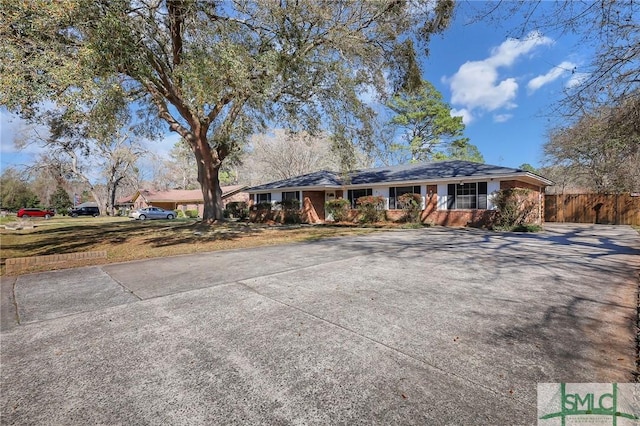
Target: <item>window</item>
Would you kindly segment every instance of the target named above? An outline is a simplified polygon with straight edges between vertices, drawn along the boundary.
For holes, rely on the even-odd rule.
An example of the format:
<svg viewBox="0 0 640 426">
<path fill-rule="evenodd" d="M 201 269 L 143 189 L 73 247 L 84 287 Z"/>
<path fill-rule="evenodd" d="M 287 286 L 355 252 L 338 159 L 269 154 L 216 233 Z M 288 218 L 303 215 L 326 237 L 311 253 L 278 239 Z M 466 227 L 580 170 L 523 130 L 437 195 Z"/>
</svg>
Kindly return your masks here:
<svg viewBox="0 0 640 426">
<path fill-rule="evenodd" d="M 259 193 L 261 194 L 256 194 L 256 203 L 267 202 L 271 202 L 271 193 Z"/>
<path fill-rule="evenodd" d="M 389 209 L 400 209 L 401 207 L 397 201 L 397 198 L 404 194 L 411 193 L 420 194 L 420 186 L 409 186 L 405 187 L 393 187 L 389 188 Z"/>
<path fill-rule="evenodd" d="M 299 200 L 298 193 L 298 191 L 293 191 L 289 192 L 282 192 L 282 199 L 283 201 L 292 200 Z"/>
<path fill-rule="evenodd" d="M 487 182 L 470 182 L 472 183 L 452 184 L 448 184 L 447 209 L 451 210 L 456 209 L 487 209 Z"/>
<path fill-rule="evenodd" d="M 352 210 L 353 209 L 357 208 L 356 203 L 357 199 L 361 197 L 367 196 L 371 196 L 372 194 L 372 189 L 370 188 L 366 188 L 364 189 L 360 189 L 348 190 L 348 199 L 350 202 Z"/>
</svg>

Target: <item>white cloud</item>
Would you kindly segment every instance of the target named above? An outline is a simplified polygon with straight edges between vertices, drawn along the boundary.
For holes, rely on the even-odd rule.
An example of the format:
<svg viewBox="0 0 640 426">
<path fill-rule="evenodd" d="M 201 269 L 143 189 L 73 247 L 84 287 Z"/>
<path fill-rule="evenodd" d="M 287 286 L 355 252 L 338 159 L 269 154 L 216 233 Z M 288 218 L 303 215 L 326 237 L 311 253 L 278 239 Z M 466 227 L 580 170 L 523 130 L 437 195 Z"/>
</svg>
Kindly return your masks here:
<svg viewBox="0 0 640 426">
<path fill-rule="evenodd" d="M 568 88 L 573 88 L 582 84 L 585 80 L 589 78 L 590 74 L 588 73 L 573 73 L 570 79 L 567 81 L 566 86 Z"/>
<path fill-rule="evenodd" d="M 513 114 L 496 114 L 493 116 L 494 122 L 498 123 L 502 123 L 507 121 L 513 117 Z"/>
<path fill-rule="evenodd" d="M 518 107 L 514 101 L 519 87 L 515 77 L 510 77 L 499 80 L 498 68 L 509 67 L 519 58 L 529 54 L 537 47 L 553 44 L 553 40 L 542 35 L 538 32 L 532 32 L 523 40 L 509 39 L 491 50 L 491 55 L 486 59 L 479 61 L 469 61 L 463 64 L 455 74 L 445 80 L 449 85 L 452 92 L 452 104 L 466 110 L 470 116 L 475 110 L 486 111 L 493 111 L 504 108 L 511 109 Z"/>
<path fill-rule="evenodd" d="M 485 60 L 487 62 L 496 68 L 502 66 L 510 66 L 521 56 L 526 55 L 539 46 L 549 45 L 553 44 L 553 40 L 551 38 L 544 36 L 539 31 L 532 31 L 523 40 L 515 39 L 508 39 L 499 46 L 492 49 L 491 52 L 491 56 Z"/>
<path fill-rule="evenodd" d="M 462 120 L 465 125 L 469 124 L 474 118 L 470 111 L 466 109 L 462 108 L 463 109 L 452 109 L 449 114 L 453 117 L 461 116 Z"/>
<path fill-rule="evenodd" d="M 558 65 L 554 67 L 545 74 L 544 75 L 540 75 L 532 79 L 528 82 L 527 87 L 530 93 L 534 92 L 543 86 L 552 82 L 556 80 L 566 73 L 571 72 L 575 69 L 576 66 L 577 65 L 571 62 L 565 61 Z"/>
<path fill-rule="evenodd" d="M 164 135 L 162 139 L 155 140 L 145 139 L 144 143 L 147 149 L 155 154 L 159 157 L 166 159 L 170 159 L 170 153 L 174 146 L 179 141 L 181 137 L 177 132 L 171 132 Z"/>
<path fill-rule="evenodd" d="M 48 137 L 48 129 L 43 126 L 35 126 L 30 124 L 15 114 L 9 112 L 3 108 L 0 111 L 0 154 L 6 155 L 19 153 L 24 154 L 38 154 L 45 150 L 36 143 L 32 142 L 37 134 L 42 138 Z"/>
</svg>

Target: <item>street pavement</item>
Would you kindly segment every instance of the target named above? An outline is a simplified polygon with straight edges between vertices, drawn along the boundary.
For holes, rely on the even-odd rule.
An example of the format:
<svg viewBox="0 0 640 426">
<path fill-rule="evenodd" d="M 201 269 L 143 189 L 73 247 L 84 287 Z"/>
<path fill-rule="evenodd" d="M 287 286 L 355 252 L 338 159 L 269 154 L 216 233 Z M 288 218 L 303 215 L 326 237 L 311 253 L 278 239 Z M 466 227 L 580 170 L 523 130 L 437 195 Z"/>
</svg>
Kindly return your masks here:
<svg viewBox="0 0 640 426">
<path fill-rule="evenodd" d="M 0 353 L 0 423 L 5 424 L 49 424 L 72 425 L 101 424 L 465 424 L 536 424 L 536 384 L 548 382 L 631 382 L 635 380 L 637 301 L 640 267 L 640 236 L 628 226 L 549 224 L 537 234 L 497 233 L 473 229 L 434 228 L 392 231 L 312 242 L 155 259 L 2 278 Z"/>
</svg>

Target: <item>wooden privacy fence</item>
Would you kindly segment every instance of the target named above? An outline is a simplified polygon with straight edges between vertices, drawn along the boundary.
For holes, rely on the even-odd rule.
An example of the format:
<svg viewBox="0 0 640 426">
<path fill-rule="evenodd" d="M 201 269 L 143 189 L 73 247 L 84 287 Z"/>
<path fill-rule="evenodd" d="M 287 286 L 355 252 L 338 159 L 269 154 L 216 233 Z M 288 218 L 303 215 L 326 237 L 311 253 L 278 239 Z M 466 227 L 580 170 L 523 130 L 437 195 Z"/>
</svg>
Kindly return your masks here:
<svg viewBox="0 0 640 426">
<path fill-rule="evenodd" d="M 552 222 L 593 223 L 604 224 L 620 224 L 640 226 L 640 194 L 627 194 L 555 194 L 545 195 L 545 221 Z"/>
</svg>

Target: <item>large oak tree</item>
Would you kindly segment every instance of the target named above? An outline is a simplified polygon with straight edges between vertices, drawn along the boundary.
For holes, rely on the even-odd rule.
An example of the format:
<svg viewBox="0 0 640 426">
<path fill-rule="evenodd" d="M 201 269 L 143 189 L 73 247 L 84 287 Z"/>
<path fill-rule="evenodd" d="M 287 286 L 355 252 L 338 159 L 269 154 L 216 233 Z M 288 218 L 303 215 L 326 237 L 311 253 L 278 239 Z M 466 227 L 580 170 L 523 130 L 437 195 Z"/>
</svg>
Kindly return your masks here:
<svg viewBox="0 0 640 426">
<path fill-rule="evenodd" d="M 225 158 L 237 151 L 245 137 L 270 124 L 285 123 L 294 130 L 327 130 L 348 155 L 350 144 L 370 142 L 372 111 L 358 96 L 362 93 L 411 86 L 420 80 L 414 41 L 423 49 L 431 34 L 444 30 L 452 14 L 453 0 L 365 0 L 361 1 L 271 0 L 249 1 L 128 0 L 76 0 L 15 2 L 11 0 L 0 0 L 0 63 L 0 103 L 32 120 L 40 116 L 40 110 L 54 103 L 73 124 L 78 114 L 99 122 L 115 110 L 137 112 L 139 123 L 162 121 L 186 140 L 197 161 L 198 175 L 204 198 L 204 220 L 222 219 L 221 194 L 218 173 Z"/>
</svg>

